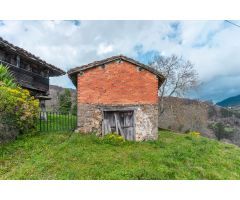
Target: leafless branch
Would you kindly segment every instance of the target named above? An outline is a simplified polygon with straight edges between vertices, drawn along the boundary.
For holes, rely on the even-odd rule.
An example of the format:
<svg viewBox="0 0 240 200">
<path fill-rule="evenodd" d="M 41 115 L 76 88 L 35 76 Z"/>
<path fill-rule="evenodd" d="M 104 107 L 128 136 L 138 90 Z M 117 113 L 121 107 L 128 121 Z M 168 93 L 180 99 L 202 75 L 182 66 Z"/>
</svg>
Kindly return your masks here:
<svg viewBox="0 0 240 200">
<path fill-rule="evenodd" d="M 189 61 L 175 55 L 173 55 L 169 57 L 164 57 L 159 55 L 155 56 L 153 63 L 148 64 L 152 67 L 159 71 L 164 75 L 166 79 L 162 86 L 161 86 L 159 90 L 160 102 L 160 113 L 164 113 L 164 97 L 169 97 L 174 95 L 177 96 L 182 96 L 186 94 L 186 92 L 195 87 L 198 85 L 198 75 L 195 69 L 194 70 L 194 65 Z"/>
</svg>

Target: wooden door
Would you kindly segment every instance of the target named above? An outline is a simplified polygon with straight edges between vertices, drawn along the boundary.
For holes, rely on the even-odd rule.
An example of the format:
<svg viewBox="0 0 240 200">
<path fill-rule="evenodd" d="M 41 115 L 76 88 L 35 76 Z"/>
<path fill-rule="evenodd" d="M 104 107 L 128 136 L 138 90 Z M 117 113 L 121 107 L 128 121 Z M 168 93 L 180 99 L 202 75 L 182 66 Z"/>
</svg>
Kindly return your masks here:
<svg viewBox="0 0 240 200">
<path fill-rule="evenodd" d="M 102 131 L 104 135 L 115 132 L 120 135 L 124 137 L 127 140 L 135 140 L 134 118 L 134 114 L 133 111 L 105 111 L 104 113 L 104 117 Z"/>
</svg>

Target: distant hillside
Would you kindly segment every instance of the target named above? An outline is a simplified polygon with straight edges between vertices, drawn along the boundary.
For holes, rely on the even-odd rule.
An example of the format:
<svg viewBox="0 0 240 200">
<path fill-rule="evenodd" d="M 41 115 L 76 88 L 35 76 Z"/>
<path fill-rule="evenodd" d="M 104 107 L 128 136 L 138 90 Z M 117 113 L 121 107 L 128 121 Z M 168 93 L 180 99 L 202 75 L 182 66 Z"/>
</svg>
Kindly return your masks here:
<svg viewBox="0 0 240 200">
<path fill-rule="evenodd" d="M 52 100 L 47 100 L 46 103 L 46 107 L 47 111 L 58 111 L 59 109 L 59 99 L 60 95 L 64 93 L 64 90 L 67 88 L 58 87 L 60 86 L 50 85 L 49 92 L 51 99 Z M 69 89 L 71 93 L 72 105 L 73 107 L 75 103 L 76 105 L 76 90 L 72 89 Z"/>
<path fill-rule="evenodd" d="M 226 99 L 222 101 L 217 103 L 217 105 L 224 107 L 227 107 L 240 106 L 240 95 L 232 97 Z"/>
<path fill-rule="evenodd" d="M 165 110 L 163 114 L 159 116 L 159 128 L 175 130 L 174 131 L 178 132 L 184 132 L 195 131 L 200 132 L 202 136 L 216 139 L 235 144 L 240 146 L 240 110 L 234 109 L 229 109 L 212 104 L 208 102 L 202 102 L 202 101 L 186 99 L 174 97 L 170 97 L 164 99 L 165 105 Z"/>
</svg>

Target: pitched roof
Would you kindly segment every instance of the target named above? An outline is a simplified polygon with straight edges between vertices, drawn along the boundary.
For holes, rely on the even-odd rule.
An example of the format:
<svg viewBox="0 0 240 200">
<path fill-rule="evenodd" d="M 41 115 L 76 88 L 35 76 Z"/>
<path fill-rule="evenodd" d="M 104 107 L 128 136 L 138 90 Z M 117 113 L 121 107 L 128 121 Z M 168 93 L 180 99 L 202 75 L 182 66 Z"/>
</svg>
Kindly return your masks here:
<svg viewBox="0 0 240 200">
<path fill-rule="evenodd" d="M 4 47 L 8 50 L 17 54 L 27 59 L 45 67 L 50 69 L 50 75 L 53 76 L 58 76 L 66 74 L 64 71 L 57 67 L 53 65 L 48 63 L 40 58 L 23 49 L 12 44 L 5 40 L 1 37 L 0 38 L 0 46 Z"/>
<path fill-rule="evenodd" d="M 165 78 L 161 73 L 153 68 L 150 67 L 135 60 L 122 55 L 117 55 L 119 56 L 114 56 L 98 61 L 94 61 L 94 62 L 71 69 L 67 72 L 69 77 L 73 82 L 76 86 L 76 76 L 79 72 L 92 68 L 106 64 L 117 60 L 123 60 L 133 64 L 142 68 L 154 74 L 158 77 L 161 82 L 164 82 Z"/>
</svg>

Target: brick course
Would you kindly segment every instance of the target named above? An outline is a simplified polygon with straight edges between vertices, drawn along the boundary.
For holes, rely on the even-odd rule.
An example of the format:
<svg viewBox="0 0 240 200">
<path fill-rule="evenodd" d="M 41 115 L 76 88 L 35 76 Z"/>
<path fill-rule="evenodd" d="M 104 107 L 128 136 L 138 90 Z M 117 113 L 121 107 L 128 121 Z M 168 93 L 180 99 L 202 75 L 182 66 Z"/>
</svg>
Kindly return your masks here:
<svg viewBox="0 0 240 200">
<path fill-rule="evenodd" d="M 97 104 L 126 104 L 124 105 L 133 104 L 157 104 L 158 100 L 158 78 L 152 73 L 146 70 L 139 70 L 139 68 L 133 64 L 125 61 L 120 62 L 122 63 L 112 62 L 107 64 L 103 67 L 101 66 L 89 69 L 84 71 L 82 75 L 78 75 L 77 87 L 78 95 L 78 103 Z"/>
</svg>

